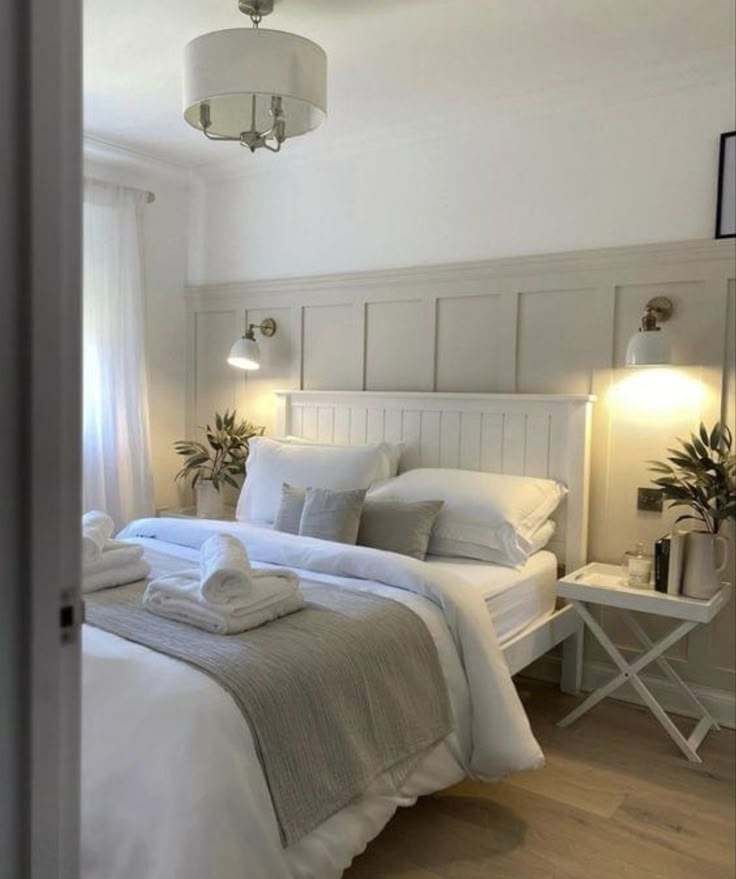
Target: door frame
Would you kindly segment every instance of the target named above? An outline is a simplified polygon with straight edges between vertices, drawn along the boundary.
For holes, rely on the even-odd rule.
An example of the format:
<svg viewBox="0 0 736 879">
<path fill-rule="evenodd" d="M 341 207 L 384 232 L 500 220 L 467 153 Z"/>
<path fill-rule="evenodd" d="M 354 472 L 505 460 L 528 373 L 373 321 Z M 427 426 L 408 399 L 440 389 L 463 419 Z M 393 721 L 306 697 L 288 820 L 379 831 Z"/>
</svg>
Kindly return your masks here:
<svg viewBox="0 0 736 879">
<path fill-rule="evenodd" d="M 11 0 L 0 6 L 0 118 L 14 123 L 0 126 L 0 274 L 4 286 L 0 307 L 0 447 L 4 470 L 4 490 L 0 495 L 0 580 L 0 695 L 3 704 L 0 745 L 0 848 L 3 853 L 0 875 L 28 879 L 76 879 L 79 874 L 80 615 L 79 582 L 81 415 L 81 7 L 79 0 Z"/>
</svg>

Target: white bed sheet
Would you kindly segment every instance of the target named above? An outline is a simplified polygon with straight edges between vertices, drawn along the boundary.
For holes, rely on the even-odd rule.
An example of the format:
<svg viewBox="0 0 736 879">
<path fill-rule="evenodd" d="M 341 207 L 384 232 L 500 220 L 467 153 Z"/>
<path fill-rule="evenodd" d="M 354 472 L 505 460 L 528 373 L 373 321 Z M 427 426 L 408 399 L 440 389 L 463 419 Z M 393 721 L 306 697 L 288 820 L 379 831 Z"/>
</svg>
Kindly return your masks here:
<svg viewBox="0 0 736 879">
<path fill-rule="evenodd" d="M 82 799 L 82 879 L 338 879 L 350 863 L 384 827 L 398 808 L 413 805 L 417 798 L 457 783 L 464 777 L 469 741 L 469 694 L 458 658 L 439 610 L 419 596 L 381 584 L 365 582 L 367 591 L 393 598 L 411 608 L 427 626 L 435 641 L 453 706 L 457 730 L 430 752 L 398 792 L 386 779 L 378 778 L 363 797 L 347 806 L 289 848 L 284 850 L 250 731 L 229 694 L 207 676 L 180 661 L 91 626 L 83 626 Z M 197 563 L 199 553 L 190 549 L 142 539 L 140 544 Z M 311 578 L 339 584 L 340 578 L 322 574 Z"/>
<path fill-rule="evenodd" d="M 376 779 L 365 796 L 333 816 L 289 849 L 281 848 L 276 821 L 249 729 L 229 695 L 205 675 L 183 663 L 87 625 L 84 634 L 82 745 L 82 879 L 336 879 L 401 805 L 460 780 L 467 770 L 487 779 L 541 764 L 542 758 L 505 667 L 490 620 L 484 624 L 480 597 L 455 577 L 417 561 L 373 550 L 271 533 L 237 523 L 186 522 L 178 520 L 140 520 L 123 535 L 158 551 L 196 564 L 199 544 L 213 531 L 231 532 L 245 541 L 252 560 L 292 567 L 304 577 L 366 590 L 398 600 L 420 616 L 435 641 L 453 707 L 455 731 L 428 756 L 401 790 L 395 790 L 383 779 Z"/>
<path fill-rule="evenodd" d="M 497 637 L 501 646 L 521 633 L 531 625 L 549 616 L 555 610 L 557 573 L 557 558 L 552 552 L 543 550 L 532 555 L 524 565 L 516 569 L 468 559 L 431 556 L 426 557 L 427 563 L 460 577 L 469 582 L 480 594 L 489 610 Z"/>
</svg>

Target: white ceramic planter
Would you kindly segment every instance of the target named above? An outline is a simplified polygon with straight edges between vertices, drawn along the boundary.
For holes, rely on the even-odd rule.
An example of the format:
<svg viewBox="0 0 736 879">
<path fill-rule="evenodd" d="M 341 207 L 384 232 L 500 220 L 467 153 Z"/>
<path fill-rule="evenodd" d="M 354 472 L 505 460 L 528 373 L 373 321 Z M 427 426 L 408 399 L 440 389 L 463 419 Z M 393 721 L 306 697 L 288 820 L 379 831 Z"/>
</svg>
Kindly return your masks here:
<svg viewBox="0 0 736 879">
<path fill-rule="evenodd" d="M 721 587 L 720 574 L 726 566 L 728 558 L 728 544 L 723 536 L 694 531 L 687 533 L 685 543 L 685 557 L 681 593 L 691 598 L 706 600 L 712 597 Z"/>
<path fill-rule="evenodd" d="M 196 485 L 195 489 L 196 499 L 196 514 L 198 518 L 215 519 L 222 518 L 224 510 L 223 498 L 210 480 L 199 480 Z"/>
</svg>

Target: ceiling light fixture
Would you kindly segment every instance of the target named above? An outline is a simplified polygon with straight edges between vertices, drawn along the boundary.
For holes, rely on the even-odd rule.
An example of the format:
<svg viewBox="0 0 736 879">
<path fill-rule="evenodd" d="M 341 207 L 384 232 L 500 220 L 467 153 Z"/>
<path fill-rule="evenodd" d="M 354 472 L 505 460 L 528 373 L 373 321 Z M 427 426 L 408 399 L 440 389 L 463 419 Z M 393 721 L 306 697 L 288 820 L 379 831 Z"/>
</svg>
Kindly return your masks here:
<svg viewBox="0 0 736 879">
<path fill-rule="evenodd" d="M 276 333 L 276 321 L 271 318 L 266 318 L 260 325 L 249 324 L 244 335 L 233 344 L 227 359 L 229 365 L 245 370 L 260 370 L 260 350 L 255 338 L 255 330 L 259 329 L 264 337 L 269 338 Z"/>
<path fill-rule="evenodd" d="M 654 366 L 666 365 L 671 363 L 671 354 L 669 336 L 666 330 L 662 330 L 658 323 L 663 323 L 669 320 L 673 312 L 673 303 L 668 297 L 658 296 L 647 302 L 640 329 L 631 336 L 627 345 L 625 362 L 627 367 Z"/>
<path fill-rule="evenodd" d="M 286 139 L 298 136 L 317 128 L 326 117 L 326 80 L 327 62 L 325 52 L 314 42 L 294 34 L 260 28 L 261 19 L 273 11 L 274 0 L 240 0 L 238 8 L 252 20 L 253 29 L 240 28 L 217 31 L 195 38 L 185 47 L 183 98 L 185 120 L 212 140 L 238 142 L 253 153 L 261 147 L 277 153 Z"/>
</svg>

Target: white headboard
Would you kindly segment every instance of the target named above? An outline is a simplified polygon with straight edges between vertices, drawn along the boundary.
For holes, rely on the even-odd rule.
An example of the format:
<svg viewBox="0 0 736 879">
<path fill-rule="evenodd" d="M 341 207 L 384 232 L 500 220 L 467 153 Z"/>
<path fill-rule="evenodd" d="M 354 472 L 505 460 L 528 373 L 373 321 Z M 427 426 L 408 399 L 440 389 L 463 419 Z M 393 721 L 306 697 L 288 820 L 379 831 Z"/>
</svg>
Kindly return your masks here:
<svg viewBox="0 0 736 879">
<path fill-rule="evenodd" d="M 568 485 L 567 500 L 555 516 L 559 528 L 550 546 L 568 571 L 583 565 L 587 558 L 591 415 L 595 397 L 587 395 L 483 394 L 414 392 L 277 391 L 277 435 L 292 435 L 311 440 L 353 445 L 382 441 L 405 442 L 407 447 L 401 461 L 401 470 L 419 467 L 444 467 L 554 478 Z"/>
</svg>

